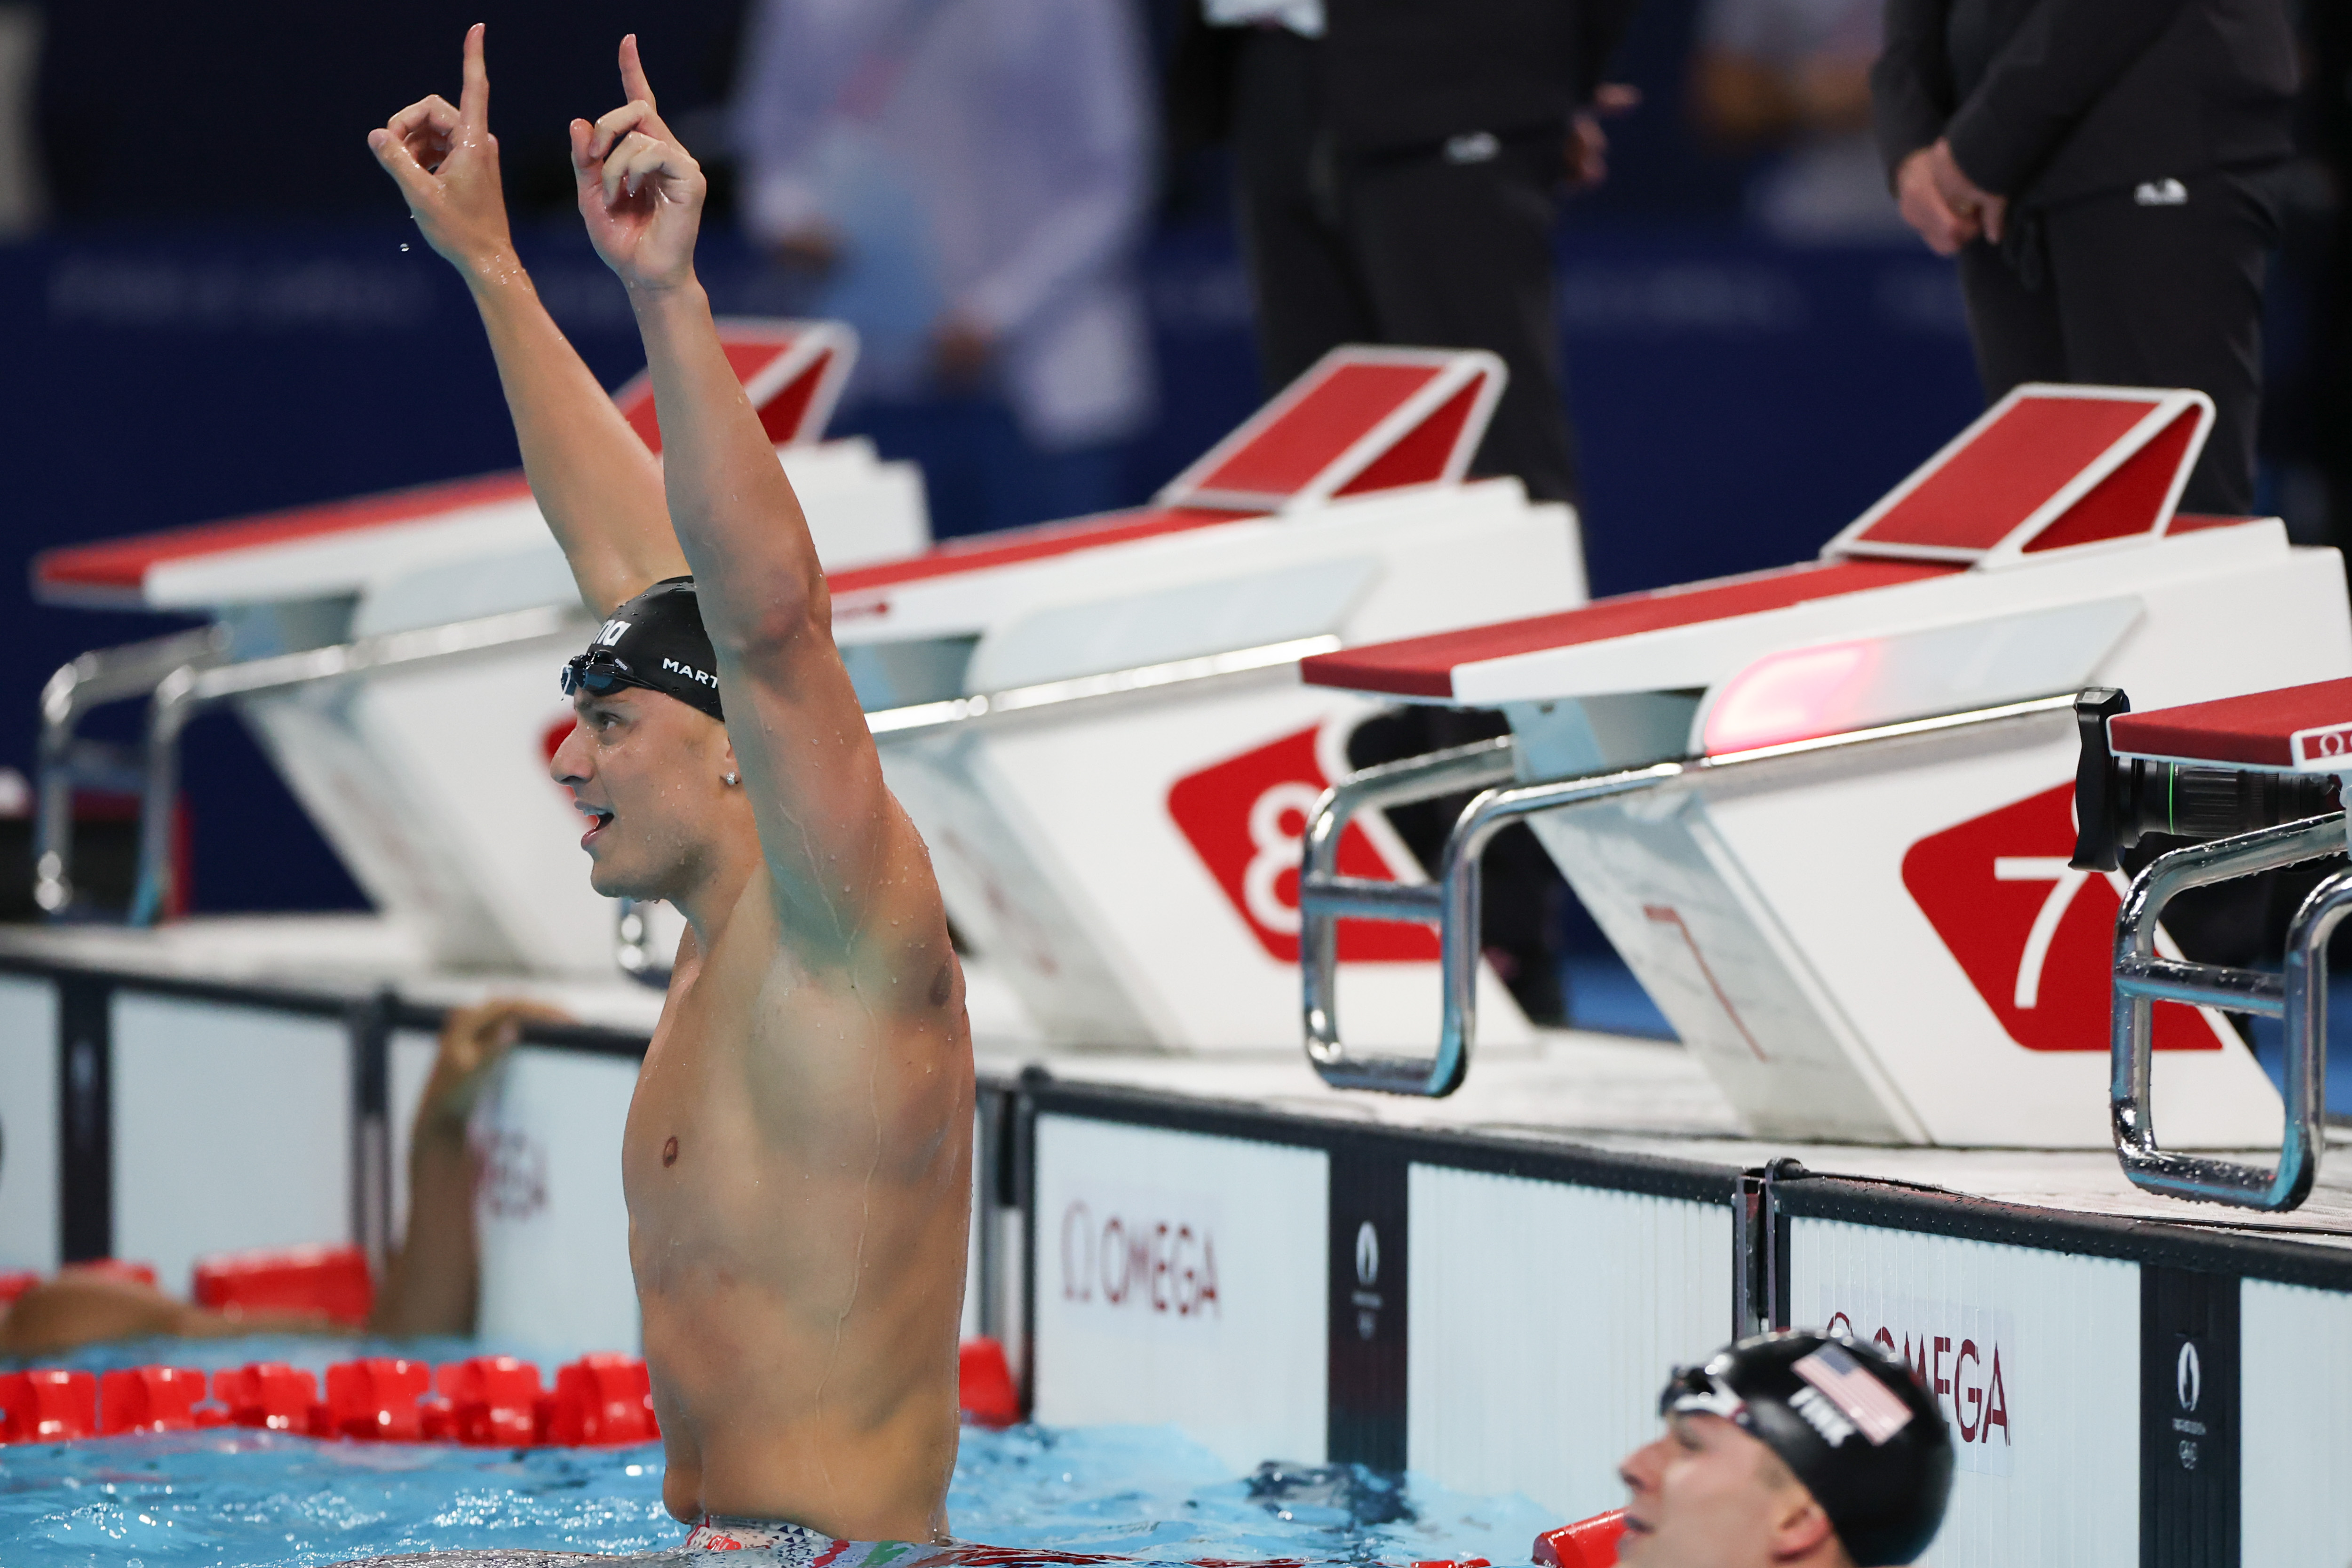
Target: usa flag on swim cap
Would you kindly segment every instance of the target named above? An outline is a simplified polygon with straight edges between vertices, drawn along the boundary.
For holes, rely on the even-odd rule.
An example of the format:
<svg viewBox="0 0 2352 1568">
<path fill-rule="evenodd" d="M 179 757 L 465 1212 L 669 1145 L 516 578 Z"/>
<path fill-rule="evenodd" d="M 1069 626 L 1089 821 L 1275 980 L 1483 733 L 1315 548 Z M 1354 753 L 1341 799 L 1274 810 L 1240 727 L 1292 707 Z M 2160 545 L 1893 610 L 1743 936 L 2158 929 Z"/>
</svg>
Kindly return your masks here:
<svg viewBox="0 0 2352 1568">
<path fill-rule="evenodd" d="M 1883 1445 L 1911 1421 L 1913 1413 L 1895 1394 L 1840 1346 L 1831 1342 L 1794 1363 L 1790 1370 L 1821 1391 L 1861 1430 L 1874 1447 Z"/>
</svg>

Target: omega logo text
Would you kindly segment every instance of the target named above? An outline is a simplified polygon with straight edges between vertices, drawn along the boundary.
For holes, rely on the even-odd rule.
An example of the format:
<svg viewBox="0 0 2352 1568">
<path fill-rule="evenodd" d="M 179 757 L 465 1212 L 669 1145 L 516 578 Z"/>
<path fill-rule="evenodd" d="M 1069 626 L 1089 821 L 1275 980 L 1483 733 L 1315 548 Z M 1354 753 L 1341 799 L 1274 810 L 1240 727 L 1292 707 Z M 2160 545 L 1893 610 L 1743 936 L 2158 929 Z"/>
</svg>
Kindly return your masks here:
<svg viewBox="0 0 2352 1568">
<path fill-rule="evenodd" d="M 1192 1321 L 1222 1317 L 1213 1238 L 1209 1226 L 1180 1217 L 1160 1217 L 1135 1213 L 1097 1215 L 1084 1199 L 1071 1202 L 1062 1215 L 1059 1240 L 1063 1300 L 1072 1303 L 1097 1304 L 1121 1314 Z"/>
</svg>

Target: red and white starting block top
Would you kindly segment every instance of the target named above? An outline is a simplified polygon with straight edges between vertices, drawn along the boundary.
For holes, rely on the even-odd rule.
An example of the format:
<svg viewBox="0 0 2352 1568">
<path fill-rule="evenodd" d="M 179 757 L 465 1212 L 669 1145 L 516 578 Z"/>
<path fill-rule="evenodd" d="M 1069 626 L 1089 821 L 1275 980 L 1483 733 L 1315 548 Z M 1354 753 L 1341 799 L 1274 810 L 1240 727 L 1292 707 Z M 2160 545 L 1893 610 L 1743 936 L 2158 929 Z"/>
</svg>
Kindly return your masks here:
<svg viewBox="0 0 2352 1568">
<path fill-rule="evenodd" d="M 2150 707 L 2352 673 L 2352 638 L 2335 552 L 2292 548 L 2278 521 L 2179 517 L 2173 509 L 2212 419 L 2197 392 L 2032 385 L 2015 390 L 1833 540 L 1813 563 L 1597 602 L 1586 607 L 1310 658 L 1306 680 L 1408 700 L 1499 707 L 1510 717 L 1523 778 L 1574 778 L 1672 758 L 1713 758 L 1931 716 L 1992 712 L 2096 685 L 2123 687 Z M 2008 730 L 1954 729 L 1891 752 L 1854 751 L 1753 784 L 1695 769 L 1676 807 L 1600 805 L 1532 818 L 1532 826 L 1676 1027 L 1759 1131 L 1958 1143 L 2104 1145 L 2108 961 L 2120 889 L 2069 868 L 2074 742 L 2059 706 Z M 2247 1145 L 2276 1135 L 2278 1105 L 2266 1079 L 2219 1016 L 2158 1008 L 2158 1073 L 2184 1078 L 2173 1141 Z M 2312 712 L 2265 742 L 2279 758 L 2318 743 L 2344 711 Z M 2117 718 L 2113 744 L 2137 750 L 2163 714 Z"/>
<path fill-rule="evenodd" d="M 2352 773 L 2352 679 L 2339 679 L 2236 696 L 2152 711 L 2117 714 L 2108 721 L 2110 747 L 2117 756 L 2201 766 L 2317 773 Z"/>
<path fill-rule="evenodd" d="M 194 610 L 389 591 L 404 575 L 463 562 L 479 573 L 472 589 L 496 600 L 448 609 L 447 584 L 435 583 L 415 607 L 362 609 L 362 629 L 373 630 L 572 598 L 573 593 L 523 474 L 510 471 L 44 552 L 32 565 L 35 594 L 47 602 L 108 607 Z M 856 333 L 841 323 L 731 320 L 721 322 L 721 344 L 807 504 L 822 553 L 845 563 L 906 554 L 929 542 L 919 477 L 904 465 L 881 465 L 866 444 L 821 439 L 856 355 Z M 661 441 L 649 377 L 642 373 L 614 394 L 625 419 L 656 453 Z"/>
<path fill-rule="evenodd" d="M 1752 669 L 1744 691 L 1715 691 L 1687 752 L 1714 752 L 1990 702 L 2011 673 L 2030 678 L 2009 696 L 2042 694 L 2052 656 L 2095 654 L 2121 635 L 2119 591 L 2151 563 L 2188 570 L 2200 548 L 2236 559 L 2248 545 L 2242 539 L 2152 555 L 2141 547 L 2247 521 L 2178 516 L 2172 509 L 2212 416 L 2201 393 L 2030 385 L 2017 389 L 1826 545 L 1820 561 L 1602 600 L 1579 609 L 1316 658 L 1305 666 L 1305 679 L 1413 700 L 1492 706 L 1644 690 L 1715 689 Z M 1978 658 L 1950 663 L 1956 639 L 1939 632 L 1964 625 Z M 2011 657 L 1985 660 L 1984 638 L 1998 638 Z"/>
<path fill-rule="evenodd" d="M 916 557 L 829 574 L 835 637 L 843 646 L 999 632 L 1035 609 L 1243 571 L 1256 576 L 1283 564 L 1326 561 L 1334 553 L 1326 528 L 1360 534 L 1381 516 L 1404 516 L 1439 491 L 1455 507 L 1466 492 L 1460 484 L 1500 393 L 1506 372 L 1495 355 L 1474 352 L 1353 347 L 1333 352 L 1160 490 L 1150 507 L 949 543 Z M 1057 673 L 1099 670 L 1174 656 L 1162 646 L 1120 653 L 1101 646 L 1050 659 Z M 1202 653 L 1244 646 L 1255 633 L 1210 611 L 1179 638 Z M 1047 678 L 1028 659 L 1017 672 L 982 647 L 971 678 L 984 686 Z M 1269 600 L 1223 606 L 1262 623 L 1276 606 Z M 1396 505 L 1332 509 L 1329 502 L 1377 500 Z M 1328 596 L 1300 582 L 1291 591 L 1317 600 Z M 1540 601 L 1560 604 L 1554 583 Z"/>
<path fill-rule="evenodd" d="M 1298 837 L 1316 796 L 1347 768 L 1346 738 L 1376 705 L 1296 682 L 1300 652 L 1467 624 L 1507 604 L 1549 610 L 1581 601 L 1584 586 L 1572 513 L 1529 501 L 1515 480 L 1461 482 L 1505 378 L 1499 360 L 1478 353 L 1345 348 L 1328 357 L 1165 489 L 1150 508 L 945 546 L 911 560 L 830 574 L 835 637 L 875 720 L 887 776 L 930 845 L 952 916 L 1017 992 L 1041 1034 L 1071 1043 L 1197 1048 L 1285 1047 L 1295 1037 Z M 1433 1013 L 1434 945 L 1423 932 L 1374 933 L 1342 949 L 1342 984 L 1359 985 L 1400 1041 Z M 1402 847 L 1376 825 L 1344 850 L 1362 876 L 1419 876 Z M 1066 696 L 1109 676 L 1123 694 L 1090 708 Z M 1524 1026 L 1498 989 L 1489 1013 L 1507 1035 Z M 1225 663 L 1248 675 L 1238 682 L 1201 670 Z"/>
</svg>

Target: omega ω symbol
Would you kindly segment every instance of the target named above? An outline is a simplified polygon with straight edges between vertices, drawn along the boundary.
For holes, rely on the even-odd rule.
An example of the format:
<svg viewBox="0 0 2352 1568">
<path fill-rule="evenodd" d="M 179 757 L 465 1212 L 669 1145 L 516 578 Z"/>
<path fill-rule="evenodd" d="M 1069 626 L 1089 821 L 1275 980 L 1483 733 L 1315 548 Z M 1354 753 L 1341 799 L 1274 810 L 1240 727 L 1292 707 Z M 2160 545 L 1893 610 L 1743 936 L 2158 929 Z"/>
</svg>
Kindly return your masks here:
<svg viewBox="0 0 2352 1568">
<path fill-rule="evenodd" d="M 2183 1341 L 2176 1365 L 2176 1392 L 2180 1409 L 2185 1413 L 2192 1413 L 2196 1410 L 2201 1393 L 2201 1366 L 2194 1341 Z"/>
</svg>

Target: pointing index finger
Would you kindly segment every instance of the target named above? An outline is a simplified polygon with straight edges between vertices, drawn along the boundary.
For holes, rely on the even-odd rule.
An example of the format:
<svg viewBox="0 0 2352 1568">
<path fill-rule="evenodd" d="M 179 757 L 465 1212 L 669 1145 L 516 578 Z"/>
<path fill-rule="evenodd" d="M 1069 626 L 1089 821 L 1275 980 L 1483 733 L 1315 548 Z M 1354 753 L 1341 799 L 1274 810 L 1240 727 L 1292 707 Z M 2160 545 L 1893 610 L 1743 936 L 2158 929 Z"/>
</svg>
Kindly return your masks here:
<svg viewBox="0 0 2352 1568">
<path fill-rule="evenodd" d="M 469 128 L 478 130 L 486 127 L 489 92 L 485 58 L 485 24 L 476 23 L 468 30 L 464 43 L 462 88 L 459 106 L 461 117 Z"/>
<path fill-rule="evenodd" d="M 630 100 L 641 100 L 649 108 L 655 107 L 656 100 L 642 66 L 636 35 L 625 35 L 620 44 L 619 61 L 625 93 Z"/>
</svg>

